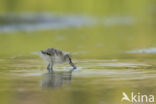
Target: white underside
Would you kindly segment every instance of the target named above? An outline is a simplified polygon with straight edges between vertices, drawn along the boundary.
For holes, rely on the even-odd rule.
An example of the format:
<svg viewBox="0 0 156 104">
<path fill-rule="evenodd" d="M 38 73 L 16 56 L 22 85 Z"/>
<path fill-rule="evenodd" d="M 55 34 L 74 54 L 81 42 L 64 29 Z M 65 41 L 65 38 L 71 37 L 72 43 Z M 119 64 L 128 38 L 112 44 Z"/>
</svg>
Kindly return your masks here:
<svg viewBox="0 0 156 104">
<path fill-rule="evenodd" d="M 57 64 L 61 64 L 65 62 L 62 57 L 55 56 L 55 60 L 54 63 Z"/>
</svg>

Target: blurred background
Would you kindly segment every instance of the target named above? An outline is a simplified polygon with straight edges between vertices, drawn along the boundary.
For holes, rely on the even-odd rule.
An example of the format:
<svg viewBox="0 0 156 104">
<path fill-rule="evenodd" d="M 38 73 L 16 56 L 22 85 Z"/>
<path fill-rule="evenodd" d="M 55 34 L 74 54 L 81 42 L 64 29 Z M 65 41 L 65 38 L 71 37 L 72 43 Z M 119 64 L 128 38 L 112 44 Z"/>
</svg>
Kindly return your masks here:
<svg viewBox="0 0 156 104">
<path fill-rule="evenodd" d="M 122 92 L 124 92 L 130 96 L 131 92 L 148 95 L 152 94 L 156 94 L 156 70 L 156 4 L 155 0 L 0 0 L 0 103 L 3 104 L 121 104 Z M 56 66 L 55 69 L 60 69 L 64 72 L 47 73 L 46 67 L 47 63 L 44 63 L 35 53 L 50 47 L 57 48 L 71 53 L 78 70 L 72 72 L 66 71 L 72 68 L 68 65 Z M 128 104 L 130 102 L 122 102 Z"/>
<path fill-rule="evenodd" d="M 155 46 L 156 44 L 156 29 L 155 31 L 156 23 L 155 19 L 156 17 L 156 11 L 155 0 L 116 0 L 118 1 L 110 0 L 73 0 L 25 0 L 27 1 L 19 0 L 0 0 L 0 57 L 10 57 L 20 55 L 24 56 L 28 56 L 31 52 L 35 52 L 49 47 L 53 47 L 61 49 L 67 51 L 71 52 L 76 58 L 96 58 L 129 57 L 144 56 L 148 54 L 140 55 L 132 54 L 136 49 L 136 53 L 151 53 L 156 52 Z M 153 54 L 149 56 L 153 57 Z"/>
</svg>

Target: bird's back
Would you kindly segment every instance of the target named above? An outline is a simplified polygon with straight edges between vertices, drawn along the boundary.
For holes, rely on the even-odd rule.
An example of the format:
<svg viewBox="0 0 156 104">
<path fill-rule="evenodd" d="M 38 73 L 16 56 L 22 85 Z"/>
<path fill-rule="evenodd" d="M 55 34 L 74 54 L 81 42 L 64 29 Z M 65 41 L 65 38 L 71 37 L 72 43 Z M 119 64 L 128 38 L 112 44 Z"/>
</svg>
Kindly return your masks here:
<svg viewBox="0 0 156 104">
<path fill-rule="evenodd" d="M 55 64 L 60 64 L 65 62 L 65 57 L 64 57 L 66 53 L 58 49 L 53 48 L 49 48 L 48 47 L 47 52 L 50 53 L 52 59 Z"/>
<path fill-rule="evenodd" d="M 63 56 L 63 52 L 61 50 L 53 48 L 47 48 L 49 49 L 46 50 L 44 51 L 48 53 L 52 56 Z"/>
</svg>

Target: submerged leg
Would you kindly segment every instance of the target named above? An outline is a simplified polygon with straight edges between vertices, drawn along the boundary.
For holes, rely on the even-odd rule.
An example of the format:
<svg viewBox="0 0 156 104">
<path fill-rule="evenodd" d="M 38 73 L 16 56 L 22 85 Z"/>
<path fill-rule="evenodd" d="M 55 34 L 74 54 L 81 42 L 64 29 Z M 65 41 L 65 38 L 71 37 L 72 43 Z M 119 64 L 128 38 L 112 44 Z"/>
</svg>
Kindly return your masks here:
<svg viewBox="0 0 156 104">
<path fill-rule="evenodd" d="M 76 67 L 72 61 L 70 57 L 69 59 L 69 64 L 74 68 L 72 69 L 76 69 Z"/>
<path fill-rule="evenodd" d="M 47 67 L 47 69 L 50 73 L 50 62 Z"/>
</svg>

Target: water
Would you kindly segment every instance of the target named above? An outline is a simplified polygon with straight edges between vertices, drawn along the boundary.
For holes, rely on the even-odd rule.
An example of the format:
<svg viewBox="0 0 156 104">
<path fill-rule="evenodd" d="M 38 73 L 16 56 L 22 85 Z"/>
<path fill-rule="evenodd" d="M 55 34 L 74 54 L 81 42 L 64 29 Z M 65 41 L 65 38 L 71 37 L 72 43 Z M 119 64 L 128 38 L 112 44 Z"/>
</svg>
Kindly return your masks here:
<svg viewBox="0 0 156 104">
<path fill-rule="evenodd" d="M 117 59 L 88 59 L 74 60 L 77 66 L 77 70 L 72 71 L 70 66 L 68 64 L 56 66 L 54 73 L 48 73 L 46 69 L 45 69 L 47 64 L 42 61 L 41 59 L 37 58 L 33 58 L 31 59 L 27 58 L 23 59 L 21 56 L 20 58 L 6 59 L 1 59 L 0 62 L 1 71 L 0 74 L 0 79 L 1 83 L 0 88 L 1 95 L 0 96 L 2 104 L 8 103 L 17 104 L 26 104 L 30 103 L 35 104 L 44 104 L 42 103 L 51 104 L 51 103 L 58 104 L 76 104 L 80 103 L 85 104 L 121 104 L 122 92 L 132 93 L 131 91 L 138 93 L 138 92 L 146 94 L 151 94 L 155 95 L 156 93 L 155 86 L 156 88 L 155 80 L 156 82 L 156 68 L 155 61 L 150 59 L 149 60 Z"/>
<path fill-rule="evenodd" d="M 127 51 L 127 53 L 134 53 L 132 54 L 141 53 L 156 53 L 156 48 L 151 48 L 147 49 L 143 49 L 130 51 Z"/>
<path fill-rule="evenodd" d="M 121 102 L 123 91 L 130 97 L 131 92 L 142 94 L 150 95 L 152 94 L 156 96 L 156 83 L 155 85 L 156 77 L 156 53 L 155 55 L 156 39 L 155 30 L 156 24 L 155 20 L 156 8 L 154 0 L 116 0 L 92 0 L 88 1 L 84 0 L 28 0 L 24 1 L 16 0 L 0 0 L 0 104 L 119 104 L 123 103 L 129 104 L 129 102 Z M 77 66 L 77 70 L 72 71 L 70 66 L 67 64 L 55 66 L 55 73 L 48 73 L 46 69 L 47 64 L 36 55 L 39 51 L 50 47 L 53 48 L 57 48 L 72 54 L 74 62 Z"/>
<path fill-rule="evenodd" d="M 92 20 L 91 22 L 91 18 L 88 18 L 84 16 L 74 15 L 65 16 L 65 15 L 60 16 L 55 14 L 49 13 L 24 13 L 20 14 L 12 13 L 11 14 L 1 15 L 0 18 L 1 18 L 0 21 L 1 22 L 0 27 L 0 32 L 3 33 L 17 32 L 20 31 L 29 32 L 42 30 L 65 29 L 63 28 L 76 27 L 88 26 L 94 23 L 93 22 Z"/>
</svg>

